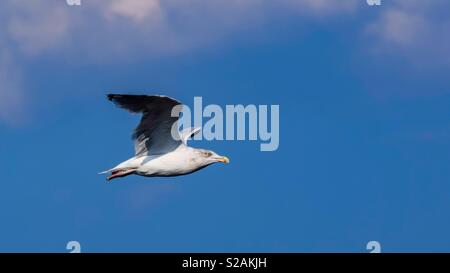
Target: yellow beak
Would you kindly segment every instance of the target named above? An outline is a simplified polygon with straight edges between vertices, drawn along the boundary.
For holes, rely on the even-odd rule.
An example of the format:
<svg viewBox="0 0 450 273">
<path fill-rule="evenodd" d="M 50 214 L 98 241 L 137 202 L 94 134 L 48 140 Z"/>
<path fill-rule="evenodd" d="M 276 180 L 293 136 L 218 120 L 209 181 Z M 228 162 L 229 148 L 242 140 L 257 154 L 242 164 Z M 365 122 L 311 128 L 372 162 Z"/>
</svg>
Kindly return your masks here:
<svg viewBox="0 0 450 273">
<path fill-rule="evenodd" d="M 222 156 L 218 161 L 220 162 L 227 163 L 227 165 L 230 161 L 226 156 Z"/>
</svg>

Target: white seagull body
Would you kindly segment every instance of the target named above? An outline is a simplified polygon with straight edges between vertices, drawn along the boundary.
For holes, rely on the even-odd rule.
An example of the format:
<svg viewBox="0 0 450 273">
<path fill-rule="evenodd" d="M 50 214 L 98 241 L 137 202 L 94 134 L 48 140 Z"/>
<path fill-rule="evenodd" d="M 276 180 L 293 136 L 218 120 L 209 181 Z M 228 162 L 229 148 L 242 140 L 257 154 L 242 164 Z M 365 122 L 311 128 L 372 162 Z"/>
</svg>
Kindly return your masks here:
<svg viewBox="0 0 450 273">
<path fill-rule="evenodd" d="M 107 98 L 118 106 L 127 110 L 133 113 L 142 113 L 142 118 L 140 123 L 134 132 L 133 137 L 135 144 L 135 156 L 128 160 L 107 171 L 101 173 L 112 173 L 108 180 L 133 174 L 150 177 L 155 176 L 178 176 L 192 173 L 214 163 L 219 162 L 229 163 L 229 161 L 227 157 L 217 155 L 216 153 L 208 150 L 198 149 L 187 146 L 187 140 L 200 131 L 200 128 L 191 128 L 185 129 L 180 133 L 178 138 L 174 138 L 172 132 L 172 128 L 179 128 L 176 125 L 182 105 L 177 101 L 171 98 L 163 96 L 127 95 L 110 94 Z"/>
</svg>

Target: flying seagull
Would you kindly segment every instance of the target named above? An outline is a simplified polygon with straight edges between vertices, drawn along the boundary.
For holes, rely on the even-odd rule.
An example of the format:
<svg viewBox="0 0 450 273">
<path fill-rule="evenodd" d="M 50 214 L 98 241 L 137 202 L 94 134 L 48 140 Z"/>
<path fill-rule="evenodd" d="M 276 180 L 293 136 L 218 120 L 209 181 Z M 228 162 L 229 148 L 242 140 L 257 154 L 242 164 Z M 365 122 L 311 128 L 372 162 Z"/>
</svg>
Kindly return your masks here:
<svg viewBox="0 0 450 273">
<path fill-rule="evenodd" d="M 133 174 L 150 177 L 163 176 L 178 176 L 192 173 L 217 162 L 229 163 L 229 159 L 224 156 L 220 156 L 212 151 L 202 149 L 198 149 L 187 146 L 187 140 L 200 131 L 200 128 L 188 128 L 181 131 L 178 138 L 174 138 L 172 132 L 172 128 L 178 128 L 177 124 L 182 104 L 176 100 L 165 96 L 153 95 L 132 95 L 110 94 L 106 97 L 119 107 L 127 110 L 132 113 L 138 113 L 142 114 L 142 118 L 139 124 L 133 133 L 132 137 L 134 141 L 135 151 L 135 156 L 121 163 L 115 167 L 99 174 L 112 174 L 106 179 L 111 180 L 115 178 L 124 177 Z M 176 114 L 175 118 L 172 114 L 172 108 Z"/>
</svg>

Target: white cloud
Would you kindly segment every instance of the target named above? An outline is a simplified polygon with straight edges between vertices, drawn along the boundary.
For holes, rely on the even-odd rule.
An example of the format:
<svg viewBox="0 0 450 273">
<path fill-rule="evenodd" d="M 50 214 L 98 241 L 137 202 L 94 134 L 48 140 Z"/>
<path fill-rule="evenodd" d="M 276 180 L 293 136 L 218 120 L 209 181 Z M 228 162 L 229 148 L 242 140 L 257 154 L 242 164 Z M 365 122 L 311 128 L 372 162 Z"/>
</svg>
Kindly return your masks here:
<svg viewBox="0 0 450 273">
<path fill-rule="evenodd" d="M 64 1 L 56 3 L 49 1 L 8 0 L 5 9 L 11 11 L 4 14 L 8 33 L 24 53 L 37 54 L 47 50 L 66 48 L 67 50 L 75 43 L 81 54 L 96 57 L 105 56 L 105 59 L 130 54 L 137 48 L 145 48 L 149 54 L 173 54 L 210 45 L 233 36 L 234 34 L 244 32 L 260 26 L 263 21 L 271 20 L 273 10 L 292 10 L 302 15 L 307 14 L 313 16 L 345 14 L 357 7 L 358 0 L 281 0 L 276 3 L 264 0 L 216 0 L 212 1 L 196 0 L 97 0 L 83 1 L 80 7 L 68 7 Z M 98 44 L 108 44 L 99 55 Z"/>
<path fill-rule="evenodd" d="M 149 18 L 154 19 L 160 17 L 162 13 L 160 0 L 112 0 L 104 6 L 106 6 L 107 13 L 112 16 L 121 16 L 137 21 L 142 21 Z"/>
<path fill-rule="evenodd" d="M 373 22 L 367 26 L 367 30 L 373 37 L 374 44 L 377 52 L 382 54 L 387 53 L 403 56 L 411 63 L 441 65 L 450 66 L 450 57 L 447 52 L 450 52 L 450 38 L 447 34 L 450 26 L 450 19 L 447 15 L 450 8 L 450 2 L 438 0 L 433 1 L 403 0 L 397 0 L 396 4 L 384 9 L 379 17 Z"/>
<path fill-rule="evenodd" d="M 8 17 L 6 27 L 11 39 L 16 42 L 18 46 L 24 53 L 31 54 L 37 54 L 47 49 L 53 48 L 60 45 L 67 37 L 69 22 L 69 15 L 64 7 L 58 5 L 49 7 L 37 1 L 19 1 L 11 2 L 8 8 L 12 11 Z"/>
<path fill-rule="evenodd" d="M 414 14 L 401 10 L 397 10 L 389 10 L 383 13 L 377 21 L 369 26 L 370 31 L 381 38 L 381 40 L 392 46 L 408 47 L 421 40 L 429 30 L 428 23 L 426 19 L 419 14 Z"/>
<path fill-rule="evenodd" d="M 9 50 L 0 46 L 0 119 L 12 124 L 20 123 L 24 117 L 24 111 L 26 106 L 25 97 L 21 82 L 20 70 L 16 66 L 12 55 Z"/>
<path fill-rule="evenodd" d="M 334 0 L 290 0 L 290 5 L 296 8 L 300 11 L 304 13 L 318 15 L 326 15 L 335 14 L 354 12 L 360 3 L 361 5 L 361 1 L 355 0 L 333 1 Z"/>
</svg>

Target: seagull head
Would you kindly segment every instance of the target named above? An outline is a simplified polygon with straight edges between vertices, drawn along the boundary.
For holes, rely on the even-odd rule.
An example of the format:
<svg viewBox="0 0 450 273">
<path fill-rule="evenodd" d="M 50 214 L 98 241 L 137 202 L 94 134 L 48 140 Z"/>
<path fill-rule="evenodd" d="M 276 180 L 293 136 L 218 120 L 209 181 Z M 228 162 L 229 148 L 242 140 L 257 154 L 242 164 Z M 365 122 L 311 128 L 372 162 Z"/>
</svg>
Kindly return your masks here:
<svg viewBox="0 0 450 273">
<path fill-rule="evenodd" d="M 197 152 L 202 161 L 203 165 L 208 165 L 219 162 L 225 163 L 229 163 L 230 161 L 226 156 L 222 156 L 210 150 L 198 149 Z"/>
</svg>

